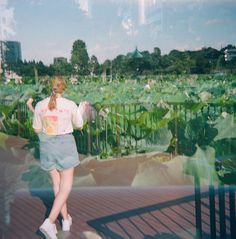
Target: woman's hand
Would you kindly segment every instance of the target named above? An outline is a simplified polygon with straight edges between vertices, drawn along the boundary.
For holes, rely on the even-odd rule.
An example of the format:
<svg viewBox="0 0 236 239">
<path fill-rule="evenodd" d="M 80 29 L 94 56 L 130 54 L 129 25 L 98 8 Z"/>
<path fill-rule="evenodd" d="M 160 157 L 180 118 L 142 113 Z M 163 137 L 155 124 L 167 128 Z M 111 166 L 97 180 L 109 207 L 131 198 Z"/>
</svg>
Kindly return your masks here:
<svg viewBox="0 0 236 239">
<path fill-rule="evenodd" d="M 90 121 L 94 120 L 95 116 L 95 110 L 93 106 L 92 106 L 90 102 L 86 101 L 82 101 L 79 106 L 80 111 L 84 120 L 86 121 Z"/>
<path fill-rule="evenodd" d="M 33 112 L 34 112 L 34 108 L 32 104 L 33 103 L 33 99 L 31 98 L 29 98 L 26 103 L 26 104 L 30 111 L 31 110 Z"/>
</svg>

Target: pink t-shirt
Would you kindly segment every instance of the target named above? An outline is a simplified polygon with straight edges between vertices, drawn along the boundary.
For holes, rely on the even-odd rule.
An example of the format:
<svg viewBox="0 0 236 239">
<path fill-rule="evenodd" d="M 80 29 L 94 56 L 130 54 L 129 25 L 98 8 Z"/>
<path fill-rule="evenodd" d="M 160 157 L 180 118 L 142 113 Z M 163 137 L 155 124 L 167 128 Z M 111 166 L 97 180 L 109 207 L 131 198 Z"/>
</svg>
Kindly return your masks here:
<svg viewBox="0 0 236 239">
<path fill-rule="evenodd" d="M 49 97 L 37 103 L 35 109 L 33 123 L 33 128 L 37 130 L 42 130 L 42 132 L 48 135 L 61 135 L 71 133 L 73 132 L 73 128 L 83 128 L 83 120 L 82 115 L 79 109 L 76 104 L 72 101 L 59 96 L 56 100 L 57 104 L 57 108 L 51 111 L 48 109 L 48 105 L 50 98 Z"/>
</svg>

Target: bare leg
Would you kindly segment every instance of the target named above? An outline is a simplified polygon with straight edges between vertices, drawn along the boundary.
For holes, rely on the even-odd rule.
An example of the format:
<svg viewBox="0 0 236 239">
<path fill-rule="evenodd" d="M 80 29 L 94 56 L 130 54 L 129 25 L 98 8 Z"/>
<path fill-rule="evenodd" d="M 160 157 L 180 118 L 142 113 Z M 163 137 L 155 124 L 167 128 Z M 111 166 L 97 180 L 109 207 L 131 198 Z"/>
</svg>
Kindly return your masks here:
<svg viewBox="0 0 236 239">
<path fill-rule="evenodd" d="M 63 207 L 68 197 L 72 187 L 73 179 L 74 168 L 72 168 L 59 172 L 60 176 L 60 179 L 59 190 L 56 195 L 49 217 L 51 223 L 54 223 Z M 67 218 L 67 214 L 65 218 Z"/>
<path fill-rule="evenodd" d="M 55 169 L 51 171 L 50 170 L 50 175 L 52 180 L 54 193 L 54 194 L 56 198 L 57 193 L 59 192 L 60 182 L 61 181 L 60 177 L 60 173 Z M 67 219 L 68 217 L 67 205 L 66 202 L 65 202 L 61 210 L 61 214 L 63 218 L 63 219 Z"/>
</svg>

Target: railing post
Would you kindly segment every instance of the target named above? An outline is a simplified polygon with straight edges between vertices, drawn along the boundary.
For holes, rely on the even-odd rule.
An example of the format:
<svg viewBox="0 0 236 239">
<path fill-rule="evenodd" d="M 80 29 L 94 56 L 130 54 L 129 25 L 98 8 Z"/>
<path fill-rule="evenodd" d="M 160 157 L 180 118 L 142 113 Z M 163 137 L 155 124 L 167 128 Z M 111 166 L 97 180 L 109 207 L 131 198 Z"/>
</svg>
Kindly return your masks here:
<svg viewBox="0 0 236 239">
<path fill-rule="evenodd" d="M 88 142 L 88 153 L 91 154 L 91 136 L 90 131 L 91 133 L 90 128 L 90 123 L 88 123 L 87 131 L 88 139 L 87 138 Z"/>
<path fill-rule="evenodd" d="M 134 128 L 135 142 L 135 151 L 137 152 L 138 145 L 137 142 L 137 131 L 136 124 Z M 137 117 L 136 119 L 137 115 L 137 111 L 136 113 L 137 107 L 136 103 L 134 106 L 134 119 L 136 122 Z"/>
<path fill-rule="evenodd" d="M 106 119 L 105 122 L 105 147 L 104 147 L 106 151 L 107 154 L 108 146 L 108 124 Z"/>
<path fill-rule="evenodd" d="M 220 228 L 220 237 L 221 239 L 225 239 L 226 237 L 226 229 L 225 212 L 225 189 L 223 184 L 219 184 L 218 188 L 219 204 L 219 212 Z"/>
<path fill-rule="evenodd" d="M 120 113 L 119 109 L 120 111 L 120 106 L 118 105 L 117 104 L 115 108 L 116 122 L 116 136 L 117 146 L 119 150 L 120 148 L 120 128 L 121 127 L 120 120 Z"/>
<path fill-rule="evenodd" d="M 197 239 L 201 239 L 202 237 L 202 231 L 201 214 L 201 199 L 200 184 L 200 180 L 198 175 L 194 175 L 194 180 L 195 196 L 195 212 L 196 228 L 196 237 Z"/>
<path fill-rule="evenodd" d="M 17 126 L 18 130 L 17 135 L 20 136 L 21 132 L 20 126 L 21 128 L 20 124 L 21 120 L 21 109 L 19 101 L 17 104 L 17 119 L 19 123 L 18 124 L 18 128 Z"/>
<path fill-rule="evenodd" d="M 127 144 L 127 139 L 126 124 L 126 105 L 124 104 L 123 103 L 122 108 L 123 116 L 122 114 L 123 118 L 123 125 L 122 132 L 124 136 L 123 139 L 124 137 L 124 146 L 127 147 L 128 143 Z"/>
<path fill-rule="evenodd" d="M 175 117 L 175 137 L 174 135 L 176 143 L 175 148 L 175 155 L 178 155 L 178 117 Z M 175 106 L 176 114 L 178 111 L 178 106 Z"/>
<path fill-rule="evenodd" d="M 96 111 L 95 125 L 96 135 L 96 139 L 97 151 L 100 155 L 101 151 L 101 144 L 100 140 L 101 142 L 100 135 L 100 128 L 101 130 L 100 117 L 97 109 Z"/>
<path fill-rule="evenodd" d="M 209 202 L 210 218 L 210 230 L 211 234 L 210 234 L 212 239 L 215 239 L 216 237 L 216 224 L 215 207 L 215 192 L 214 185 L 212 183 L 212 179 L 209 186 Z"/>
<path fill-rule="evenodd" d="M 235 213 L 235 187 L 234 185 L 230 185 L 229 188 L 229 201 L 230 217 L 230 229 L 231 239 L 235 239 L 236 237 L 236 230 Z"/>
</svg>

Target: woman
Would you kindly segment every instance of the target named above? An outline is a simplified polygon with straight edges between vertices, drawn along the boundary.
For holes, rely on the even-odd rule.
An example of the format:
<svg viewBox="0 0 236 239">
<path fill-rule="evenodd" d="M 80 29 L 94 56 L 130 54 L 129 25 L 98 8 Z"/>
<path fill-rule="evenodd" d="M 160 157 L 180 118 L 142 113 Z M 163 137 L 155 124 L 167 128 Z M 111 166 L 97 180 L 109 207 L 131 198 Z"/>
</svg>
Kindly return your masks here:
<svg viewBox="0 0 236 239">
<path fill-rule="evenodd" d="M 55 197 L 52 208 L 49 215 L 42 224 L 39 229 L 47 238 L 56 239 L 57 230 L 56 228 L 55 221 L 61 212 L 62 217 L 62 231 L 69 231 L 72 224 L 72 219 L 67 210 L 67 203 L 66 203 L 72 187 L 74 169 L 79 163 L 78 153 L 73 135 L 72 136 L 73 127 L 82 128 L 84 123 L 83 116 L 86 116 L 90 109 L 90 104 L 87 102 L 81 102 L 79 108 L 77 106 L 74 102 L 62 97 L 66 84 L 62 77 L 56 77 L 53 81 L 53 90 L 51 96 L 37 103 L 35 109 L 32 106 L 32 99 L 29 99 L 27 103 L 28 107 L 34 112 L 33 125 L 34 130 L 38 134 L 40 141 L 40 161 L 42 169 L 48 171 L 52 180 Z"/>
</svg>

